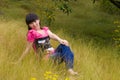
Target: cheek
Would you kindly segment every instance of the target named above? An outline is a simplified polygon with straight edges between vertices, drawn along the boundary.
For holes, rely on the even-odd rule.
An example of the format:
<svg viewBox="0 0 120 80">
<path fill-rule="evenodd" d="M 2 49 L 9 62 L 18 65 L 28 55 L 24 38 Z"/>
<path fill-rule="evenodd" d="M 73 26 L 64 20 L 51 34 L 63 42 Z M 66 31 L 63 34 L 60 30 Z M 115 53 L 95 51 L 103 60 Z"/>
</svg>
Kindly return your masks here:
<svg viewBox="0 0 120 80">
<path fill-rule="evenodd" d="M 33 24 L 29 24 L 29 27 L 32 28 L 33 28 Z"/>
</svg>

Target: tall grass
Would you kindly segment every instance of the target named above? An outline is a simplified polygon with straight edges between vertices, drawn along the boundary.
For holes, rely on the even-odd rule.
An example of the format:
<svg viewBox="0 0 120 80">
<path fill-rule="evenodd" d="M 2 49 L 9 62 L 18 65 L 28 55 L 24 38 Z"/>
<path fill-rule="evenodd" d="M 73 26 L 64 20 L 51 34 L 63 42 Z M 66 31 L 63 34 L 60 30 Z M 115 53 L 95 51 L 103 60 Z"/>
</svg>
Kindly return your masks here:
<svg viewBox="0 0 120 80">
<path fill-rule="evenodd" d="M 68 40 L 70 44 L 70 46 L 74 53 L 75 57 L 74 69 L 80 73 L 76 76 L 72 76 L 68 74 L 65 68 L 65 66 L 66 65 L 62 64 L 58 66 L 48 61 L 43 60 L 38 62 L 36 58 L 32 49 L 31 50 L 29 54 L 19 63 L 17 64 L 13 64 L 13 62 L 16 62 L 21 55 L 24 49 L 25 49 L 26 41 L 26 35 L 27 29 L 24 24 L 23 21 L 18 21 L 20 22 L 13 20 L 9 21 L 1 21 L 0 24 L 0 47 L 0 80 L 34 80 L 32 79 L 41 80 L 45 80 L 45 76 L 43 75 L 47 72 L 45 71 L 49 71 L 57 75 L 59 75 L 58 76 L 57 80 L 64 80 L 68 78 L 70 79 L 68 80 L 118 80 L 120 79 L 119 74 L 120 76 L 120 62 L 119 64 L 120 59 L 118 55 L 117 56 L 116 51 L 110 48 L 105 47 L 101 48 L 98 46 L 95 47 L 92 41 L 88 43 L 86 43 L 80 38 L 79 40 L 75 40 L 75 39 L 65 35 L 62 31 L 62 30 L 57 31 L 57 33 L 59 36 Z M 55 47 L 59 44 L 56 42 L 51 41 L 54 47 Z"/>
<path fill-rule="evenodd" d="M 44 74 L 49 71 L 53 73 L 54 74 L 58 75 L 58 80 L 64 80 L 68 78 L 70 79 L 68 80 L 120 80 L 120 76 L 119 78 L 120 72 L 120 65 L 119 61 L 120 61 L 119 55 L 118 55 L 116 50 L 109 47 L 103 47 L 95 45 L 93 41 L 92 40 L 87 43 L 86 44 L 86 39 L 84 39 L 80 36 L 85 36 L 89 37 L 89 41 L 92 38 L 97 37 L 98 41 L 100 38 L 100 41 L 102 36 L 103 39 L 110 39 L 107 37 L 111 36 L 110 31 L 113 31 L 112 30 L 114 26 L 113 24 L 114 20 L 119 19 L 118 16 L 111 15 L 100 11 L 97 5 L 93 5 L 91 1 L 89 0 L 82 0 L 75 3 L 73 5 L 74 9 L 72 14 L 68 16 L 64 15 L 61 13 L 57 15 L 56 20 L 56 24 L 54 24 L 53 27 L 49 27 L 52 31 L 55 30 L 54 32 L 59 35 L 59 36 L 68 40 L 71 48 L 74 53 L 75 57 L 74 66 L 75 71 L 78 71 L 79 74 L 77 76 L 73 76 L 69 75 L 65 68 L 65 67 L 64 63 L 58 66 L 59 65 L 54 65 L 52 62 L 43 60 L 39 62 L 36 58 L 32 49 L 29 53 L 21 62 L 17 64 L 12 63 L 16 62 L 21 55 L 25 48 L 26 44 L 26 38 L 27 28 L 24 22 L 24 20 L 18 18 L 23 18 L 23 17 L 27 11 L 19 7 L 20 8 L 16 7 L 10 9 L 4 8 L 1 11 L 4 13 L 0 15 L 5 15 L 1 18 L 0 25 L 0 80 L 45 80 L 45 78 Z M 52 40 L 51 42 L 55 48 L 56 46 L 57 48 L 58 43 Z M 72 38 L 73 36 L 77 36 L 77 38 Z M 17 3 L 14 5 L 10 5 L 13 6 L 18 5 Z M 23 6 L 27 6 L 27 4 Z M 14 12 L 15 14 L 12 13 Z M 3 18 L 5 17 L 6 19 Z"/>
<path fill-rule="evenodd" d="M 64 29 L 69 35 L 70 36 L 74 37 L 78 39 L 80 38 L 78 37 L 85 37 L 89 40 L 93 39 L 94 41 L 95 39 L 96 43 L 107 44 L 111 43 L 113 40 L 112 41 L 113 36 L 111 35 L 113 35 L 113 31 L 115 27 L 115 25 L 113 23 L 114 21 L 119 20 L 119 16 L 110 14 L 106 12 L 102 11 L 101 11 L 99 3 L 99 1 L 94 4 L 93 4 L 91 0 L 79 0 L 81 1 L 77 1 L 77 2 L 72 4 L 72 10 L 73 10 L 71 14 L 68 16 L 65 15 L 60 13 L 58 14 L 57 15 L 56 19 L 55 26 L 57 26 L 57 28 L 66 28 Z M 82 36 L 80 35 L 83 34 Z"/>
<path fill-rule="evenodd" d="M 52 29 L 54 28 L 56 31 L 56 29 L 65 28 L 64 30 L 70 35 L 68 36 L 79 38 L 79 35 L 80 37 L 82 33 L 84 38 L 85 36 L 88 40 L 93 39 L 97 42 L 99 42 L 103 44 L 108 44 L 113 41 L 113 33 L 112 33 L 115 27 L 116 27 L 113 23 L 114 21 L 119 20 L 120 20 L 119 16 L 110 14 L 104 11 L 101 11 L 100 2 L 102 1 L 97 1 L 94 5 L 91 0 L 79 0 L 72 3 L 71 1 L 71 3 L 72 13 L 68 16 L 59 11 L 54 13 L 55 17 L 55 21 L 56 21 L 54 25 L 52 26 L 57 26 L 57 27 L 52 27 Z M 32 0 L 31 1 L 23 0 L 6 0 L 4 1 L 2 0 L 3 5 L 1 5 L 0 10 L 0 17 L 3 16 L 3 18 L 7 18 L 9 20 L 13 19 L 18 20 L 25 17 L 25 13 L 26 14 L 30 12 L 34 12 L 39 14 L 43 25 L 46 21 L 44 21 L 45 16 L 44 12 L 44 8 L 49 7 L 54 4 L 51 1 L 47 2 L 51 4 L 47 4 L 46 1 L 41 0 L 37 0 L 37 2 Z M 108 1 L 109 0 L 105 1 L 104 0 L 105 4 L 103 5 L 106 5 Z M 109 11 L 111 11 L 110 9 Z"/>
</svg>

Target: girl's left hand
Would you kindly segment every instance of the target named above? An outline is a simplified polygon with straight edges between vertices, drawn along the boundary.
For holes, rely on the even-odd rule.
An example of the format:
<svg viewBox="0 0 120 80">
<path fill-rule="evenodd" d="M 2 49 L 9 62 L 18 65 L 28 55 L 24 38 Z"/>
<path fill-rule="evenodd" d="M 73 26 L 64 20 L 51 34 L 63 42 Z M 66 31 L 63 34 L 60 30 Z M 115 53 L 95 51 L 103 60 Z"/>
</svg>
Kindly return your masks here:
<svg viewBox="0 0 120 80">
<path fill-rule="evenodd" d="M 60 43 L 65 45 L 68 46 L 69 46 L 69 44 L 67 40 L 60 40 Z"/>
</svg>

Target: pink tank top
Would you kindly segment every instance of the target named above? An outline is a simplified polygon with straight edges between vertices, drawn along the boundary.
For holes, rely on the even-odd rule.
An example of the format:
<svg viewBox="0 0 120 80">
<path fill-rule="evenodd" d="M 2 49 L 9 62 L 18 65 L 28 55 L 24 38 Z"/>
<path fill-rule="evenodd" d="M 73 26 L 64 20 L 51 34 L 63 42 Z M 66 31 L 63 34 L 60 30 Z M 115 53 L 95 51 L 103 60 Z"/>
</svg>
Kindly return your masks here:
<svg viewBox="0 0 120 80">
<path fill-rule="evenodd" d="M 35 39 L 47 37 L 48 35 L 47 30 L 49 30 L 49 28 L 47 27 L 43 27 L 42 30 L 46 33 L 42 34 L 37 32 L 36 30 L 32 29 L 28 31 L 27 36 L 27 41 L 30 42 L 34 42 Z"/>
</svg>

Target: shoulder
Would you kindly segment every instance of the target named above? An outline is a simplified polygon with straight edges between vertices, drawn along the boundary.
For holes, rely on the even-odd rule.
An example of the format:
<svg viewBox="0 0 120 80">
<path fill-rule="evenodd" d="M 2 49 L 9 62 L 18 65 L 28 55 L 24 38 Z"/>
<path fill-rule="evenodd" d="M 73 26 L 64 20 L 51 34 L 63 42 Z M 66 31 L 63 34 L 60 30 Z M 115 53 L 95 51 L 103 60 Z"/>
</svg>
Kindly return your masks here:
<svg viewBox="0 0 120 80">
<path fill-rule="evenodd" d="M 30 30 L 29 29 L 28 34 L 35 34 L 37 32 L 34 30 Z"/>
<path fill-rule="evenodd" d="M 29 42 L 33 42 L 35 38 L 36 31 L 34 30 L 29 30 L 27 34 L 27 41 Z"/>
<path fill-rule="evenodd" d="M 45 26 L 41 28 L 46 31 L 50 29 L 46 26 Z"/>
<path fill-rule="evenodd" d="M 35 30 L 29 30 L 27 33 L 28 38 L 30 36 L 35 36 L 37 34 Z"/>
</svg>

